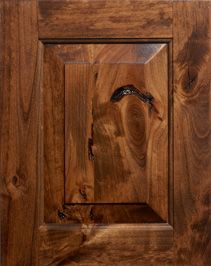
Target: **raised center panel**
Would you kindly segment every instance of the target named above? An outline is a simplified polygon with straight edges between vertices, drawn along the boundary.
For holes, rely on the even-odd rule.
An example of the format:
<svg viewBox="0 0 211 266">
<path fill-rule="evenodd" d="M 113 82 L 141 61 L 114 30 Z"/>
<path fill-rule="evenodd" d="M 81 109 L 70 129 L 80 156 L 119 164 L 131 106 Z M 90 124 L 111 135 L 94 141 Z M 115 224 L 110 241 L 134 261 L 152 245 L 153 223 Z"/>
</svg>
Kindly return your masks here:
<svg viewBox="0 0 211 266">
<path fill-rule="evenodd" d="M 64 178 L 64 196 L 66 215 L 70 222 L 84 222 L 93 220 L 97 222 L 156 222 L 168 220 L 168 45 L 164 43 L 147 43 L 131 44 L 80 44 L 46 45 L 45 52 L 45 69 L 48 73 L 48 88 L 44 86 L 44 103 L 51 107 L 45 107 L 45 151 L 50 149 L 50 141 L 57 151 L 52 155 L 45 153 L 45 174 L 52 177 L 57 174 L 60 178 Z M 52 141 L 50 135 L 51 130 L 55 135 Z"/>
</svg>

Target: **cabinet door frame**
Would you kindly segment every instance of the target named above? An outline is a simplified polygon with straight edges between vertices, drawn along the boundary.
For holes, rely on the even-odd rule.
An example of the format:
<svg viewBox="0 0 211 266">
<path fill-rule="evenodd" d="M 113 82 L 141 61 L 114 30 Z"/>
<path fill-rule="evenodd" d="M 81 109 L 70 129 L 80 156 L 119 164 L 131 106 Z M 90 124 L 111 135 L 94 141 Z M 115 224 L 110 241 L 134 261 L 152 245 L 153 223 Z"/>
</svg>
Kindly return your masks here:
<svg viewBox="0 0 211 266">
<path fill-rule="evenodd" d="M 137 1 L 97 1 L 37 0 L 2 0 L 1 7 L 0 33 L 2 37 L 0 58 L 1 62 L 0 119 L 1 123 L 0 134 L 1 149 L 0 153 L 1 201 L 1 265 L 69 265 L 73 263 L 91 265 L 111 265 L 132 265 L 152 264 L 159 265 L 209 265 L 211 251 L 210 238 L 210 199 L 211 181 L 209 175 L 211 171 L 211 151 L 209 138 L 210 120 L 210 111 L 209 106 L 210 96 L 211 28 L 209 23 L 211 18 L 211 1 Z M 170 212 L 171 226 L 167 225 L 135 226 L 113 225 L 110 229 L 106 227 L 93 229 L 88 226 L 70 228 L 67 224 L 44 224 L 43 146 L 43 92 L 42 88 L 44 45 L 50 43 L 89 42 L 93 40 L 103 43 L 105 39 L 109 42 L 115 41 L 124 42 L 150 39 L 154 41 L 167 39 L 172 41 L 172 72 L 173 79 L 168 81 L 172 86 L 172 92 L 169 97 L 173 107 L 171 114 L 172 125 L 170 151 L 172 158 L 170 164 L 171 180 L 169 184 L 169 199 L 173 206 Z M 123 229 L 126 237 L 120 236 Z M 124 257 L 124 253 L 130 254 Z"/>
</svg>

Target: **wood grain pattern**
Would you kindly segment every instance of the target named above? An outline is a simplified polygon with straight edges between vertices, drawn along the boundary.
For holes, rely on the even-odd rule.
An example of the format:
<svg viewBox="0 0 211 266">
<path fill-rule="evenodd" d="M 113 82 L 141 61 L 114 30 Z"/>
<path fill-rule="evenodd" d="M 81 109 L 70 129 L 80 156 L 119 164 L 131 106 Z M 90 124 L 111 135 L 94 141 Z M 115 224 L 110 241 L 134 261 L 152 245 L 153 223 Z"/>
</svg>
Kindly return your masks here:
<svg viewBox="0 0 211 266">
<path fill-rule="evenodd" d="M 1 265 L 8 266 L 23 265 L 21 266 L 35 265 L 36 252 L 37 248 L 37 238 L 36 229 L 41 215 L 40 210 L 40 184 L 39 180 L 40 176 L 40 151 L 41 129 L 40 125 L 41 117 L 41 98 L 40 85 L 42 78 L 42 56 L 43 58 L 42 44 L 38 42 L 36 1 L 29 1 L 15 0 L 11 1 L 3 0 L 1 3 L 1 49 L 0 53 L 1 59 L 1 65 L 0 112 L 0 163 L 1 221 Z"/>
<path fill-rule="evenodd" d="M 167 45 L 146 64 L 144 69 L 146 86 L 150 88 L 151 95 L 156 99 L 155 104 L 158 113 L 155 112 L 151 114 L 148 137 L 147 155 L 146 162 L 147 160 L 148 190 L 148 197 L 147 202 L 164 220 L 169 221 L 167 208 L 173 208 L 169 204 L 169 197 L 168 199 L 170 177 L 169 172 L 169 159 L 172 160 L 172 156 L 168 151 L 168 147 L 170 140 L 169 131 L 171 126 L 169 120 L 171 109 L 167 109 L 170 105 L 168 97 L 171 86 L 168 82 L 171 77 L 168 71 L 170 64 L 168 47 Z"/>
<path fill-rule="evenodd" d="M 44 116 L 44 189 L 45 187 L 44 196 L 44 216 L 45 222 L 59 222 L 58 212 L 63 208 L 64 200 L 64 180 L 65 176 L 64 161 L 64 135 L 65 131 L 64 110 L 64 99 L 65 95 L 64 90 L 64 73 L 65 69 L 63 60 L 56 56 L 53 47 L 51 45 L 45 46 L 44 65 L 44 75 L 43 92 L 44 106 L 43 110 Z"/>
<path fill-rule="evenodd" d="M 66 201 L 74 203 L 81 202 L 114 202 L 149 202 L 164 220 L 168 220 L 168 205 L 167 201 L 168 187 L 168 103 L 167 44 L 161 44 L 111 44 L 103 45 L 69 45 L 69 52 L 64 52 L 67 64 L 65 65 L 66 73 L 65 99 L 66 135 L 66 183 L 65 187 Z M 111 96 L 115 89 L 125 84 L 132 84 L 144 91 L 150 92 L 154 98 L 154 109 L 134 96 L 127 97 L 116 103 L 110 101 Z M 92 143 L 91 148 L 92 157 L 91 161 L 88 155 L 90 147 L 88 143 L 91 138 Z M 81 64 L 82 59 L 85 63 Z"/>
<path fill-rule="evenodd" d="M 74 0 L 39 0 L 39 37 L 42 38 L 120 38 L 168 38 L 172 37 L 172 1 L 141 1 L 137 0 L 121 1 L 114 1 L 110 0 L 104 1 L 100 1 L 96 0 L 92 1 Z"/>
<path fill-rule="evenodd" d="M 175 239 L 175 260 L 177 265 L 210 265 L 210 257 L 211 251 L 209 243 L 210 239 L 210 201 L 211 181 L 210 177 L 211 169 L 211 140 L 210 136 L 211 128 L 210 94 L 211 76 L 211 29 L 210 25 L 211 17 L 211 2 L 193 1 L 195 2 L 174 2 L 174 48 L 173 52 L 174 60 L 174 163 L 174 217 Z"/>
<path fill-rule="evenodd" d="M 66 64 L 65 67 L 65 172 L 66 182 L 65 186 L 68 187 L 68 190 L 65 189 L 65 202 L 94 202 L 94 179 L 92 163 L 93 158 L 89 158 L 92 156 L 92 142 L 92 124 L 92 97 L 94 81 L 94 77 L 91 64 L 78 64 L 70 65 Z"/>
<path fill-rule="evenodd" d="M 127 0 L 123 1 L 99 0 L 2 0 L 0 6 L 0 76 L 0 203 L 1 241 L 0 264 L 4 266 L 54 265 L 106 266 L 110 265 L 121 266 L 141 265 L 209 266 L 211 259 L 210 229 L 211 153 L 210 123 L 211 117 L 210 107 L 211 47 L 211 1 L 151 1 Z M 65 64 L 67 64 L 67 77 L 80 73 L 89 79 L 88 73 L 92 68 L 95 85 L 92 104 L 97 107 L 94 116 L 101 129 L 107 121 L 107 131 L 110 135 L 116 132 L 107 120 L 119 119 L 120 115 L 115 117 L 116 109 L 120 109 L 121 118 L 130 130 L 136 124 L 139 130 L 138 114 L 143 120 L 159 118 L 156 126 L 149 124 L 145 128 L 142 140 L 149 138 L 154 140 L 148 147 L 147 160 L 153 161 L 153 167 L 147 170 L 147 202 L 153 209 L 143 204 L 79 204 L 63 206 L 64 200 L 64 180 L 65 90 Z M 107 104 L 107 100 L 129 68 L 126 81 L 132 77 L 136 86 L 140 83 L 146 90 L 146 85 L 150 85 L 150 91 L 157 100 L 155 108 L 160 112 L 146 113 L 146 106 L 133 96 L 128 96 L 115 104 L 105 116 L 99 107 Z M 140 45 L 140 38 L 173 38 L 173 77 L 174 93 L 168 92 L 175 102 L 163 105 L 163 100 L 167 101 L 168 93 L 160 88 L 167 87 L 166 80 L 161 77 L 167 73 L 164 66 L 172 60 L 165 56 L 169 47 L 165 45 L 157 49 L 159 40 L 155 39 Z M 166 177 L 169 173 L 166 167 L 167 156 L 164 152 L 157 153 L 160 147 L 174 151 L 171 164 L 175 181 L 168 183 Z M 103 145 L 103 135 L 94 125 L 93 130 L 95 140 L 90 143 L 94 156 L 98 154 L 103 155 L 95 144 L 96 140 Z M 171 111 L 169 122 L 173 117 L 174 129 L 169 148 L 166 138 L 167 115 Z M 115 86 L 100 93 L 105 83 L 98 81 L 107 76 L 109 85 L 113 76 Z M 160 217 L 167 222 L 167 208 L 174 216 L 172 227 L 164 222 L 154 223 Z M 118 42 L 109 49 L 107 44 L 78 44 L 81 37 L 81 42 Z M 102 190 L 99 182 L 93 183 L 98 186 L 100 193 L 91 193 L 89 197 L 107 197 Z M 38 40 L 45 37 L 50 42 L 66 42 L 66 44 L 44 45 Z M 166 194 L 169 190 L 169 199 L 173 190 L 174 206 L 168 204 Z M 140 137 L 135 130 L 126 136 L 130 141 L 132 135 L 140 141 Z M 133 63 L 137 67 L 144 76 L 143 81 L 133 68 Z M 135 122 L 131 125 L 128 113 L 132 115 Z M 89 94 L 83 94 L 81 99 L 92 98 Z M 93 173 L 102 171 L 100 167 L 93 168 Z M 79 38 L 71 41 L 78 43 L 69 45 L 70 38 Z M 138 42 L 126 46 L 123 42 Z M 140 150 L 144 152 L 146 147 L 140 144 Z M 77 98 L 78 108 L 83 106 Z M 169 75 L 168 83 L 170 87 L 171 79 Z M 120 146 L 128 146 L 122 141 Z M 110 74 L 108 64 L 112 65 Z M 82 81 L 75 75 L 77 82 Z M 81 127 L 87 122 L 82 120 Z M 123 132 L 122 127 L 116 133 Z M 147 221 L 152 223 L 139 223 Z"/>
<path fill-rule="evenodd" d="M 172 245 L 172 239 L 173 232 L 171 226 L 165 224 L 135 225 L 114 225 L 97 227 L 92 225 L 87 226 L 85 225 L 73 227 L 67 226 L 49 225 L 40 227 L 41 242 L 40 251 L 40 262 L 43 266 L 48 265 L 101 265 L 105 266 L 113 264 L 126 266 L 133 265 L 172 265 L 172 251 L 170 248 Z"/>
<path fill-rule="evenodd" d="M 164 222 L 148 205 L 143 203 L 137 204 L 131 203 L 133 204 L 121 204 L 123 203 L 117 204 L 113 203 L 107 204 L 102 203 L 98 204 L 66 204 L 63 210 L 62 215 L 63 213 L 62 220 L 62 224 L 87 224 L 85 225 L 93 224 L 97 225 L 108 224 L 129 224 L 134 223 L 132 224 L 139 223 L 162 223 Z"/>
</svg>

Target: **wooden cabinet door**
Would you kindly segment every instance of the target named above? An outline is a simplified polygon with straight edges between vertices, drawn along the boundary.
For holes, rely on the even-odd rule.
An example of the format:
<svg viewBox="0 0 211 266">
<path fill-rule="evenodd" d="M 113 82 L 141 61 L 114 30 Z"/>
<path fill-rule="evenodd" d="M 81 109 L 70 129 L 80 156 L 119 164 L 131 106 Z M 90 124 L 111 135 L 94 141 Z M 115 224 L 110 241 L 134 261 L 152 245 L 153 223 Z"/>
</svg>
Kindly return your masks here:
<svg viewBox="0 0 211 266">
<path fill-rule="evenodd" d="M 0 92 L 1 184 L 1 265 L 7 266 L 54 265 L 108 266 L 159 265 L 207 265 L 211 264 L 210 231 L 211 152 L 210 129 L 211 26 L 211 2 L 207 1 L 87 0 L 2 0 L 1 5 L 1 88 Z"/>
</svg>

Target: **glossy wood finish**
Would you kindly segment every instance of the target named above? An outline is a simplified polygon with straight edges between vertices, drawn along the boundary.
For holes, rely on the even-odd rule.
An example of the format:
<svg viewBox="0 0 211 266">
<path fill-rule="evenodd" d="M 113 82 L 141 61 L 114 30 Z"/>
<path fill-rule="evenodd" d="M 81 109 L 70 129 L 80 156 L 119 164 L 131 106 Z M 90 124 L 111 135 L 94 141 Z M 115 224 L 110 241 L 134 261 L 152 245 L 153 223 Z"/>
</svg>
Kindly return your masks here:
<svg viewBox="0 0 211 266">
<path fill-rule="evenodd" d="M 174 2 L 174 48 L 173 52 L 174 60 L 174 181 L 174 221 L 176 253 L 176 263 L 179 265 L 209 265 L 211 261 L 210 230 L 210 216 L 211 170 L 211 140 L 210 136 L 211 124 L 210 98 L 211 58 L 211 2 L 199 2 Z"/>
<path fill-rule="evenodd" d="M 172 1 L 141 1 L 137 0 L 123 1 L 115 1 L 109 0 L 105 1 L 91 0 L 93 1 L 61 0 L 39 0 L 39 18 L 39 35 L 42 39 L 65 38 L 167 38 L 172 37 Z"/>
</svg>

